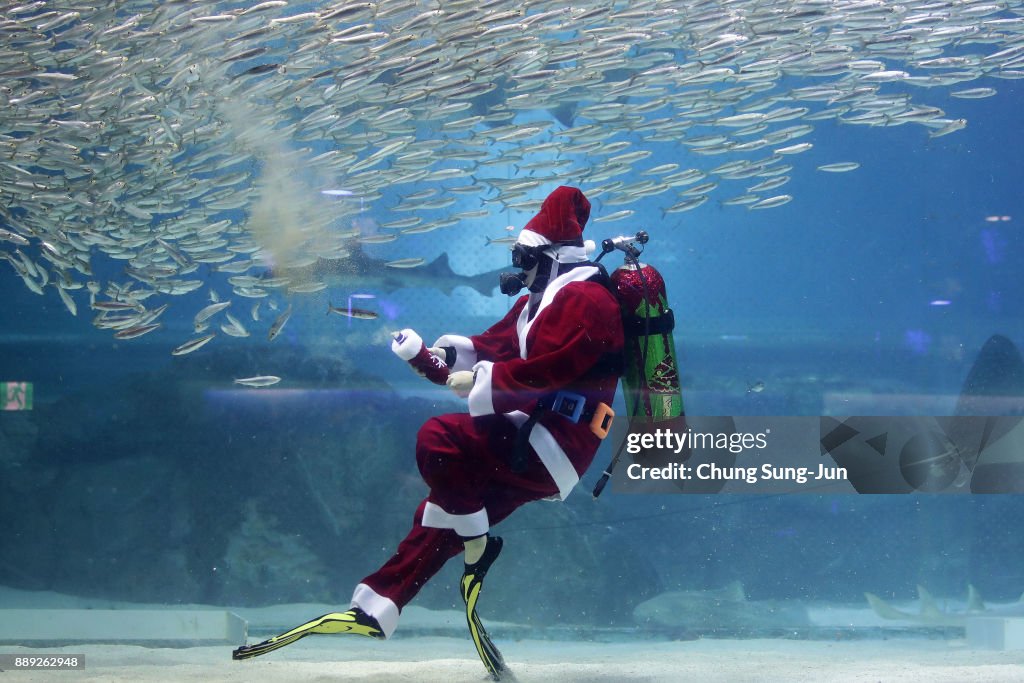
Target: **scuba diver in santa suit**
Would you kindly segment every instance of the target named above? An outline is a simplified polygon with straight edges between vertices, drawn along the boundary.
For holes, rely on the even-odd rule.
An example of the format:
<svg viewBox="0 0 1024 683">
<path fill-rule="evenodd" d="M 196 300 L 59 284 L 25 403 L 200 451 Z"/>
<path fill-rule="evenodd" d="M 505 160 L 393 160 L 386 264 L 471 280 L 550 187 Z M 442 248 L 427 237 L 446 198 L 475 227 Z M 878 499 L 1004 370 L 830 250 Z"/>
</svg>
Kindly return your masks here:
<svg viewBox="0 0 1024 683">
<path fill-rule="evenodd" d="M 620 373 L 623 336 L 620 310 L 603 268 L 587 259 L 594 243 L 584 243 L 582 233 L 590 214 L 590 203 L 579 189 L 563 186 L 553 191 L 521 232 L 513 249 L 513 264 L 522 272 L 502 274 L 501 291 L 512 296 L 525 286 L 530 293 L 519 298 L 503 318 L 479 336 L 442 335 L 428 350 L 449 367 L 448 386 L 467 399 L 468 412 L 431 417 L 417 433 L 416 461 L 430 492 L 416 510 L 412 529 L 389 560 L 355 587 L 350 611 L 325 615 L 265 642 L 234 651 L 238 660 L 265 653 L 312 633 L 352 632 L 379 638 L 389 637 L 397 627 L 401 610 L 452 556 L 465 552 L 462 586 L 470 631 L 479 654 L 492 677 L 499 678 L 505 666 L 476 616 L 475 605 L 484 576 L 502 549 L 502 541 L 489 531 L 521 505 L 539 499 L 565 499 L 588 468 L 607 429 L 608 416 Z"/>
</svg>

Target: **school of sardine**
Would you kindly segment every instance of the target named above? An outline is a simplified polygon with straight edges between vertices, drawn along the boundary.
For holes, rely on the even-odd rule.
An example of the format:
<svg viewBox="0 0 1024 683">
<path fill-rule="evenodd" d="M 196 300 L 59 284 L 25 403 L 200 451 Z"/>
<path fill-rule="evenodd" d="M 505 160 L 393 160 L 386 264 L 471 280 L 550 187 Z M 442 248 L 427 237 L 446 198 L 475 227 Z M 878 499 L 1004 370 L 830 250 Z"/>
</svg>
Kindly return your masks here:
<svg viewBox="0 0 1024 683">
<path fill-rule="evenodd" d="M 929 137 L 963 129 L 967 121 L 926 102 L 930 92 L 965 100 L 994 96 L 998 80 L 1024 78 L 1024 19 L 1020 2 L 975 0 L 645 0 L 568 4 L 549 0 L 490 0 L 213 3 L 99 0 L 91 5 L 59 0 L 0 4 L 0 255 L 32 292 L 59 297 L 73 316 L 88 298 L 94 325 L 127 340 L 158 330 L 169 298 L 209 286 L 212 303 L 195 313 L 196 336 L 171 351 L 180 355 L 199 349 L 217 335 L 248 336 L 262 299 L 281 314 L 263 316 L 272 341 L 290 316 L 290 298 L 325 289 L 310 265 L 343 259 L 360 246 L 482 221 L 505 210 L 532 212 L 556 184 L 578 184 L 598 205 L 595 221 L 626 221 L 642 199 L 666 215 L 692 210 L 711 199 L 752 210 L 781 206 L 793 198 L 780 189 L 798 169 L 817 120 L 869 126 L 919 125 Z M 831 174 L 856 170 L 858 161 L 840 158 L 815 168 Z M 359 214 L 373 215 L 378 229 L 370 234 L 359 227 Z M 459 213 L 448 209 L 469 197 L 480 206 Z M 393 269 L 417 267 L 422 258 L 389 261 Z M 238 319 L 251 306 L 251 324 Z"/>
</svg>

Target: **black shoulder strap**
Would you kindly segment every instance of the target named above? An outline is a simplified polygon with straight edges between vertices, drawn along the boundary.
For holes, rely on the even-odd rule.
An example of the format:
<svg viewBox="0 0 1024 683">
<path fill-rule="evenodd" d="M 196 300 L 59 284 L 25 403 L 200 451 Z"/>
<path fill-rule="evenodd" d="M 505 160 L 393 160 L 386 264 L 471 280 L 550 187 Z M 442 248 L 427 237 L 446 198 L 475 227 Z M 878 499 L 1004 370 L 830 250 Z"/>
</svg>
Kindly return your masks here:
<svg viewBox="0 0 1024 683">
<path fill-rule="evenodd" d="M 600 263 L 587 261 L 580 265 L 594 266 L 598 271 L 598 273 L 587 280 L 600 284 L 606 288 L 613 296 L 617 298 L 617 292 L 604 265 Z"/>
</svg>

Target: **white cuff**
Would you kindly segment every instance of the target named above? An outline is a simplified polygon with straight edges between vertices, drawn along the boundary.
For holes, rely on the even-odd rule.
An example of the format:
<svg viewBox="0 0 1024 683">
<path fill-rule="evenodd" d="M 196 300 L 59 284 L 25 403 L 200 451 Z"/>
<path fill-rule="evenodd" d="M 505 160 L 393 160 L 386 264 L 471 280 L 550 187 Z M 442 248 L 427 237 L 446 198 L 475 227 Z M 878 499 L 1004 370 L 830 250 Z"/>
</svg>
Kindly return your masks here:
<svg viewBox="0 0 1024 683">
<path fill-rule="evenodd" d="M 468 337 L 457 335 L 443 335 L 432 344 L 432 347 L 454 347 L 456 351 L 456 363 L 449 368 L 453 371 L 466 370 L 470 370 L 477 361 L 477 354 L 472 342 Z"/>
<path fill-rule="evenodd" d="M 489 529 L 489 519 L 485 507 L 474 513 L 459 515 L 446 512 L 439 506 L 431 502 L 427 502 L 424 509 L 421 524 L 425 527 L 447 529 L 452 529 L 462 538 L 472 538 L 486 534 Z"/>
<path fill-rule="evenodd" d="M 474 382 L 468 397 L 469 414 L 474 417 L 485 415 L 491 415 L 495 413 L 492 392 L 492 371 L 493 363 L 489 361 L 480 361 L 473 366 L 474 376 Z"/>
<path fill-rule="evenodd" d="M 402 360 L 409 361 L 416 357 L 423 345 L 422 339 L 416 332 L 411 329 L 403 329 L 400 333 L 400 338 L 393 338 L 391 344 L 392 351 Z"/>
<path fill-rule="evenodd" d="M 400 611 L 392 600 L 377 593 L 365 584 L 361 583 L 355 588 L 351 602 L 350 607 L 358 607 L 377 620 L 386 638 L 390 638 L 397 626 Z"/>
</svg>

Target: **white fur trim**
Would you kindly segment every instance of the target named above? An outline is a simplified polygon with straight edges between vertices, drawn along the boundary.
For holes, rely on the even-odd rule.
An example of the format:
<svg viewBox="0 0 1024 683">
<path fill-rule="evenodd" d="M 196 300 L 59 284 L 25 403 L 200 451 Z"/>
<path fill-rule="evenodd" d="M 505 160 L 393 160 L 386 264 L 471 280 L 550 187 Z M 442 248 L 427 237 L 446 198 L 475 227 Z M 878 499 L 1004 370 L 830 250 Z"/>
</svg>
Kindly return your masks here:
<svg viewBox="0 0 1024 683">
<path fill-rule="evenodd" d="M 390 599 L 377 593 L 365 584 L 361 583 L 355 588 L 351 602 L 350 607 L 359 607 L 367 614 L 375 618 L 380 626 L 386 638 L 390 638 L 397 627 L 400 611 L 394 602 Z"/>
<path fill-rule="evenodd" d="M 517 243 L 527 247 L 551 246 L 550 249 L 545 250 L 548 255 L 555 260 L 564 263 L 575 263 L 588 260 L 589 254 L 595 251 L 598 245 L 592 240 L 586 240 L 582 247 L 569 245 L 559 245 L 540 234 L 523 228 L 517 239 Z"/>
<path fill-rule="evenodd" d="M 459 515 L 448 513 L 439 506 L 431 502 L 427 502 L 425 506 L 421 524 L 425 527 L 447 529 L 453 529 L 460 537 L 470 538 L 486 534 L 489 529 L 489 521 L 486 509 L 482 508 L 474 513 Z"/>
<path fill-rule="evenodd" d="M 405 361 L 410 361 L 418 354 L 423 345 L 422 338 L 415 332 L 411 329 L 404 329 L 398 334 L 402 335 L 402 342 L 393 336 L 391 347 L 392 351 L 400 358 Z"/>
<path fill-rule="evenodd" d="M 524 228 L 520 233 L 517 239 L 517 243 L 529 247 L 543 246 L 552 244 L 552 241 L 542 235 L 541 234 Z"/>
<path fill-rule="evenodd" d="M 524 308 L 517 322 L 517 329 L 519 336 L 520 355 L 522 359 L 527 359 L 527 349 L 526 340 L 530 329 L 541 313 L 551 302 L 560 289 L 573 282 L 585 281 L 598 273 L 597 267 L 592 266 L 576 267 L 557 277 L 548 284 L 544 291 L 537 313 L 532 319 L 528 319 L 528 306 Z"/>
<path fill-rule="evenodd" d="M 546 468 L 559 490 L 558 498 L 564 500 L 579 481 L 579 477 L 569 458 L 550 432 L 542 425 L 536 424 L 531 432 L 529 442 Z"/>
<path fill-rule="evenodd" d="M 449 369 L 452 371 L 471 370 L 477 361 L 477 354 L 471 340 L 467 337 L 459 335 L 443 335 L 434 342 L 432 347 L 454 347 L 456 351 L 456 363 Z"/>
<path fill-rule="evenodd" d="M 590 253 L 596 249 L 596 244 L 592 241 L 586 241 L 583 246 L 565 245 L 553 245 L 544 251 L 548 256 L 559 263 L 577 263 L 587 261 Z"/>
<path fill-rule="evenodd" d="M 474 382 L 468 397 L 469 412 L 472 417 L 495 414 L 492 391 L 492 371 L 493 363 L 489 361 L 480 361 L 473 366 Z"/>
</svg>

